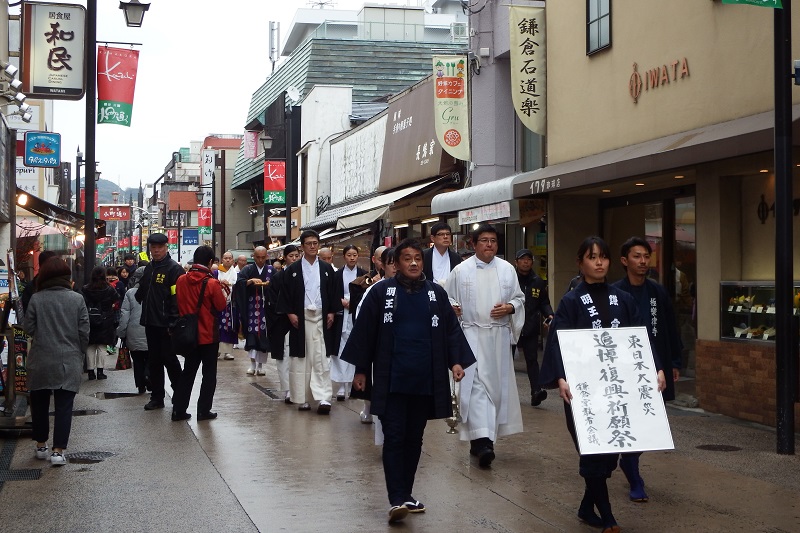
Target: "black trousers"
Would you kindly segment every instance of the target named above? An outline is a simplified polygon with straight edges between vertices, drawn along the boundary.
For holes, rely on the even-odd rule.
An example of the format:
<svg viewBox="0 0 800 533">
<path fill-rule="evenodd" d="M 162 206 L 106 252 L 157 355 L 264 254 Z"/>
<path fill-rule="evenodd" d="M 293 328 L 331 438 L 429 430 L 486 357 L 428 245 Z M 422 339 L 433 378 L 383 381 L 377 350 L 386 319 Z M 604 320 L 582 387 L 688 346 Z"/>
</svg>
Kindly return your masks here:
<svg viewBox="0 0 800 533">
<path fill-rule="evenodd" d="M 610 454 L 602 454 L 580 455 L 579 462 L 579 474 L 585 478 L 600 478 L 604 480 L 611 477 L 612 473 L 616 469 L 620 454 L 616 453 Z M 567 427 L 576 449 L 580 453 L 578 445 L 574 419 L 572 413 L 571 407 L 565 402 L 564 404 Z M 574 397 L 572 401 L 577 401 Z"/>
<path fill-rule="evenodd" d="M 210 344 L 199 345 L 193 353 L 185 358 L 184 366 L 177 389 L 173 398 L 173 412 L 178 413 L 185 413 L 188 407 L 193 386 L 199 366 L 203 365 L 202 379 L 197 406 L 197 414 L 210 413 L 212 406 L 217 380 L 217 358 L 219 347 L 219 342 Z"/>
<path fill-rule="evenodd" d="M 538 349 L 538 335 L 521 336 L 517 345 L 523 352 L 526 363 L 527 373 L 530 384 L 532 394 L 541 388 L 538 382 L 539 378 Z"/>
<path fill-rule="evenodd" d="M 148 378 L 148 370 L 147 366 L 148 362 L 148 351 L 138 351 L 131 350 L 130 353 L 133 365 L 135 386 L 138 388 L 142 388 L 146 386 Z"/>
<path fill-rule="evenodd" d="M 382 425 L 384 440 L 382 458 L 389 501 L 392 506 L 399 505 L 412 500 L 412 491 L 416 472 L 420 457 L 424 431 L 427 423 L 427 415 L 430 409 L 431 396 L 398 394 L 390 393 L 387 398 L 385 414 L 379 417 Z"/>
<path fill-rule="evenodd" d="M 181 367 L 171 341 L 167 328 L 146 326 L 145 331 L 148 344 L 148 360 L 149 378 L 151 386 L 151 400 L 163 402 L 165 397 L 165 390 L 164 369 L 166 368 L 173 390 L 177 388 L 180 379 Z"/>
<path fill-rule="evenodd" d="M 49 410 L 51 393 L 54 398 L 55 412 L 53 434 L 53 448 L 67 449 L 71 428 L 73 404 L 76 392 L 62 389 L 41 389 L 30 391 L 30 405 L 33 430 L 32 439 L 38 442 L 47 442 L 49 435 Z"/>
</svg>

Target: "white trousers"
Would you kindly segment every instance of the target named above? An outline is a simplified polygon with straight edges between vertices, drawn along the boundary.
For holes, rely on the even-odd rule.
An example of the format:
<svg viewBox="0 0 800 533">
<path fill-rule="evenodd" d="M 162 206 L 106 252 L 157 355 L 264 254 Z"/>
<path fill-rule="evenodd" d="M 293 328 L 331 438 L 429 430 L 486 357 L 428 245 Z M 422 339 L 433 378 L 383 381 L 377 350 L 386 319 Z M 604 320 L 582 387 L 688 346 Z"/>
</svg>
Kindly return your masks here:
<svg viewBox="0 0 800 533">
<path fill-rule="evenodd" d="M 249 358 L 256 363 L 261 364 L 266 363 L 268 359 L 268 352 L 263 352 L 252 349 L 249 352 Z"/>
<path fill-rule="evenodd" d="M 309 403 L 312 399 L 318 401 L 330 401 L 332 394 L 332 387 L 330 379 L 330 362 L 325 353 L 325 346 L 323 332 L 323 315 L 321 310 L 305 310 L 304 314 L 305 342 L 305 358 L 290 357 L 289 382 L 290 397 L 293 402 L 298 404 Z"/>
<path fill-rule="evenodd" d="M 233 352 L 233 344 L 220 342 L 219 345 L 218 354 L 232 354 Z"/>
<path fill-rule="evenodd" d="M 91 344 L 87 347 L 86 351 L 87 369 L 92 370 L 99 368 L 104 368 L 104 359 L 106 352 L 106 345 L 95 344 Z"/>
</svg>

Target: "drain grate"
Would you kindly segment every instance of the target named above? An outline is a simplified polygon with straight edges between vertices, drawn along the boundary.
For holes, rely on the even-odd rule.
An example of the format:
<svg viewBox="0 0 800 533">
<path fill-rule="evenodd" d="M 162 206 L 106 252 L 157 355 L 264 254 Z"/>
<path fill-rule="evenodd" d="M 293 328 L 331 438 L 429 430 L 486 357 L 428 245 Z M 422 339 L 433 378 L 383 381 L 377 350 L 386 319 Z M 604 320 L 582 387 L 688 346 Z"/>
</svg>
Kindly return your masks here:
<svg viewBox="0 0 800 533">
<path fill-rule="evenodd" d="M 96 393 L 96 398 L 103 399 L 114 399 L 131 397 L 135 397 L 142 396 L 138 393 L 134 392 L 105 392 L 101 393 Z"/>
<path fill-rule="evenodd" d="M 274 390 L 264 387 L 257 383 L 251 383 L 251 385 L 266 395 L 273 399 L 282 399 Z"/>
<path fill-rule="evenodd" d="M 737 446 L 718 444 L 708 444 L 704 445 L 700 445 L 696 447 L 698 449 L 708 451 L 729 452 L 740 451 L 743 449 Z"/>
<path fill-rule="evenodd" d="M 91 464 L 98 463 L 117 454 L 111 452 L 95 451 L 66 453 L 65 456 L 70 463 L 81 464 Z"/>
<path fill-rule="evenodd" d="M 0 482 L 11 481 L 32 480 L 36 480 L 40 479 L 41 473 L 41 469 L 24 469 L 22 470 L 0 470 Z"/>
<path fill-rule="evenodd" d="M 72 415 L 75 416 L 85 416 L 96 415 L 104 413 L 106 411 L 100 410 L 88 409 L 90 410 L 73 410 Z M 51 416 L 55 416 L 55 412 L 50 412 L 49 415 Z"/>
</svg>

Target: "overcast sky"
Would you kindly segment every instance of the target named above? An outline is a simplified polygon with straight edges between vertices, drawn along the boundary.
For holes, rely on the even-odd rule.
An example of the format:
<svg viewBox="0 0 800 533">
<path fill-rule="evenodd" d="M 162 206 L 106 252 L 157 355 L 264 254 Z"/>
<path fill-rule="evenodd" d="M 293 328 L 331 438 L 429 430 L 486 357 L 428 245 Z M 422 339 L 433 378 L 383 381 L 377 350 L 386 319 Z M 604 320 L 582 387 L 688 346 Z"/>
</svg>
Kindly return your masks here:
<svg viewBox="0 0 800 533">
<path fill-rule="evenodd" d="M 272 20 L 280 21 L 281 41 L 286 36 L 297 8 L 310 8 L 308 0 L 150 0 L 151 6 L 145 16 L 142 28 L 127 28 L 117 1 L 98 0 L 98 44 L 104 40 L 141 43 L 135 97 L 130 127 L 104 124 L 96 126 L 96 158 L 103 178 L 131 187 L 154 182 L 162 173 L 173 152 L 193 141 L 201 141 L 209 134 L 242 134 L 252 94 L 265 80 L 271 69 L 268 53 L 268 22 Z M 85 152 L 85 99 L 78 102 L 55 101 L 53 130 L 62 135 L 62 158 L 74 162 L 78 146 Z M 361 9 L 365 0 L 337 0 L 335 9 Z M 407 3 L 401 0 L 386 3 Z"/>
</svg>

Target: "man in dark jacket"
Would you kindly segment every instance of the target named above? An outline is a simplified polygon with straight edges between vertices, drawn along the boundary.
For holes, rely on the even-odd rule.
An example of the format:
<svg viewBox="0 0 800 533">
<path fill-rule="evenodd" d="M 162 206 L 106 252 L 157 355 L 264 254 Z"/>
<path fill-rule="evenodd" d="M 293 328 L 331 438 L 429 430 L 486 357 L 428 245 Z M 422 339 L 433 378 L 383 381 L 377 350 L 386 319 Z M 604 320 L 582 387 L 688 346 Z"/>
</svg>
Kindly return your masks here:
<svg viewBox="0 0 800 533">
<path fill-rule="evenodd" d="M 424 512 L 425 506 L 411 495 L 420 454 L 424 430 L 428 420 L 452 416 L 450 369 L 455 381 L 461 381 L 465 368 L 475 363 L 475 357 L 463 333 L 444 289 L 438 285 L 422 278 L 422 251 L 417 241 L 407 239 L 399 244 L 395 252 L 396 277 L 376 283 L 366 295 L 341 358 L 357 367 L 352 388 L 363 391 L 368 376 L 373 376 L 372 397 L 372 413 L 380 418 L 384 437 L 383 463 L 390 507 L 388 522 L 400 521 L 410 512 Z"/>
<path fill-rule="evenodd" d="M 310 399 L 318 402 L 317 413 L 324 415 L 329 414 L 331 409 L 332 385 L 330 379 L 330 365 L 329 356 L 334 353 L 335 342 L 333 326 L 335 313 L 343 309 L 341 300 L 337 298 L 332 265 L 318 259 L 319 234 L 312 230 L 305 230 L 300 237 L 303 258 L 284 269 L 282 277 L 282 288 L 279 298 L 277 312 L 286 314 L 292 327 L 290 331 L 290 394 L 292 402 L 300 404 L 299 410 L 310 410 Z"/>
<path fill-rule="evenodd" d="M 162 233 L 153 233 L 148 238 L 152 260 L 146 267 L 138 290 L 135 296 L 137 301 L 143 305 L 140 323 L 145 329 L 149 351 L 148 363 L 151 388 L 151 400 L 144 406 L 145 410 L 163 409 L 165 393 L 164 372 L 165 367 L 174 391 L 178 385 L 182 368 L 172 345 L 169 331 L 179 316 L 176 295 L 176 283 L 178 278 L 186 273 L 184 269 L 169 256 L 167 249 L 167 236 Z"/>
<path fill-rule="evenodd" d="M 531 388 L 531 406 L 538 406 L 547 396 L 547 392 L 539 387 L 538 344 L 542 317 L 552 320 L 554 313 L 550 303 L 547 288 L 547 282 L 538 276 L 533 270 L 533 253 L 527 249 L 521 249 L 516 254 L 516 269 L 520 287 L 525 295 L 525 322 L 517 346 L 522 350 L 526 361 L 527 371 Z"/>
<path fill-rule="evenodd" d="M 452 269 L 463 261 L 457 253 L 450 249 L 452 242 L 452 231 L 449 225 L 444 222 L 437 222 L 431 228 L 431 238 L 433 246 L 423 251 L 423 269 L 426 279 L 443 284 Z"/>
</svg>

